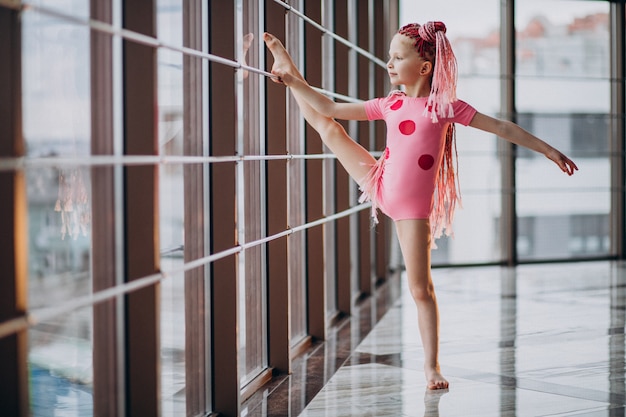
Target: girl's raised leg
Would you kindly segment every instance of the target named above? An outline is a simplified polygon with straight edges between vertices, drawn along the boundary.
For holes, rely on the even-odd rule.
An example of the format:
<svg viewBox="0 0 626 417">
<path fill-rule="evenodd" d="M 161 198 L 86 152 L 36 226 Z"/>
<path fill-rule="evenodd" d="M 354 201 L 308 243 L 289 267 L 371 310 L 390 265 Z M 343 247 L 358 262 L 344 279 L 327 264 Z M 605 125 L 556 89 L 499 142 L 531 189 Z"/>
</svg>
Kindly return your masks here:
<svg viewBox="0 0 626 417">
<path fill-rule="evenodd" d="M 319 133 L 322 140 L 326 145 L 337 157 L 339 161 L 353 179 L 358 182 L 365 177 L 376 160 L 367 150 L 350 138 L 343 127 L 333 119 L 316 112 L 296 90 L 291 90 L 298 104 L 302 114 L 308 123 Z M 274 58 L 274 67 L 279 67 L 292 76 L 303 79 L 300 73 L 280 41 L 271 35 L 265 34 L 264 39 L 267 46 Z"/>
<path fill-rule="evenodd" d="M 431 275 L 430 255 L 431 233 L 430 225 L 427 219 L 421 220 L 399 220 L 395 222 L 398 236 L 405 264 L 409 288 L 413 299 L 417 307 L 419 328 L 424 350 L 425 360 L 424 367 L 427 383 L 429 389 L 448 389 L 448 382 L 441 374 L 438 356 L 439 352 L 439 315 L 436 297 Z"/>
</svg>

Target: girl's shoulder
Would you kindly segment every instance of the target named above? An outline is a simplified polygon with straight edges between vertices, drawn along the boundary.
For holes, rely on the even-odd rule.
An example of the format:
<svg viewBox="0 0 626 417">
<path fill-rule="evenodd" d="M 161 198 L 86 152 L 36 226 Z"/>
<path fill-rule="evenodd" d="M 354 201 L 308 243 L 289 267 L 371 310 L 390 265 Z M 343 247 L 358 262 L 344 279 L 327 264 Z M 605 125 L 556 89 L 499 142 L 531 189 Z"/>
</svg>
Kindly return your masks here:
<svg viewBox="0 0 626 417">
<path fill-rule="evenodd" d="M 463 100 L 458 99 L 452 103 L 453 115 L 454 121 L 460 123 L 464 125 L 468 125 L 471 121 L 477 111 L 472 105 L 467 102 Z"/>
<path fill-rule="evenodd" d="M 399 99 L 406 96 L 402 91 L 398 90 L 391 90 L 387 96 L 374 97 L 367 101 L 366 103 L 370 105 L 375 105 L 381 108 L 387 107 Z"/>
<path fill-rule="evenodd" d="M 468 107 L 473 108 L 473 107 L 469 102 L 462 99 L 456 99 L 452 104 L 453 108 L 464 108 Z"/>
<path fill-rule="evenodd" d="M 384 97 L 377 97 L 369 100 L 364 103 L 366 113 L 369 120 L 380 120 L 385 119 L 392 113 L 393 113 L 401 107 L 403 107 L 401 101 L 403 101 L 404 93 L 398 90 L 394 90 Z"/>
</svg>

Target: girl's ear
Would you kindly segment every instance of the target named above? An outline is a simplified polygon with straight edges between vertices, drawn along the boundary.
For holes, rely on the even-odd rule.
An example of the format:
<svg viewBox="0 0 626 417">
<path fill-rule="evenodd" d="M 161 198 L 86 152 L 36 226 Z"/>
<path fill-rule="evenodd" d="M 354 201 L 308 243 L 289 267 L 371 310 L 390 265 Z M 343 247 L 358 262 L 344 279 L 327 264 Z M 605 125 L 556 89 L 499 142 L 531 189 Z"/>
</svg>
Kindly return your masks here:
<svg viewBox="0 0 626 417">
<path fill-rule="evenodd" d="M 428 61 L 424 61 L 421 66 L 420 69 L 420 75 L 425 76 L 430 75 L 433 69 L 433 67 L 432 63 Z"/>
</svg>

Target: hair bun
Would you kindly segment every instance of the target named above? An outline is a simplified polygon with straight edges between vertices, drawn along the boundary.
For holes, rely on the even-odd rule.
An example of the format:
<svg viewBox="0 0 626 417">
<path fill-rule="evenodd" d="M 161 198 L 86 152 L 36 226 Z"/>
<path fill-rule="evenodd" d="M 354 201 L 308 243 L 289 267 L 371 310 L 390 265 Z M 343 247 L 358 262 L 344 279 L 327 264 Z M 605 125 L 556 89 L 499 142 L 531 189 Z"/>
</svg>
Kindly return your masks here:
<svg viewBox="0 0 626 417">
<path fill-rule="evenodd" d="M 440 21 L 430 21 L 419 27 L 419 34 L 421 38 L 430 43 L 436 43 L 436 33 L 441 32 L 446 33 L 447 29 L 444 23 Z"/>
</svg>

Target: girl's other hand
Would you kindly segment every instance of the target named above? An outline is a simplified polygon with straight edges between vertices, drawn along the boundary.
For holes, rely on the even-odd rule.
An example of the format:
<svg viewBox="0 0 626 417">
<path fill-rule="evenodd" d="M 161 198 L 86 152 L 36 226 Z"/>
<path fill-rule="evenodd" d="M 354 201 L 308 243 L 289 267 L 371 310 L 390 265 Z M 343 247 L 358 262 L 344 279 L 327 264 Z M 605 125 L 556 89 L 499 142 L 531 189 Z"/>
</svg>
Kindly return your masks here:
<svg viewBox="0 0 626 417">
<path fill-rule="evenodd" d="M 546 153 L 546 157 L 551 160 L 555 162 L 560 168 L 564 172 L 571 176 L 574 172 L 578 170 L 578 168 L 574 162 L 566 156 L 557 150 L 553 148 Z"/>
</svg>

